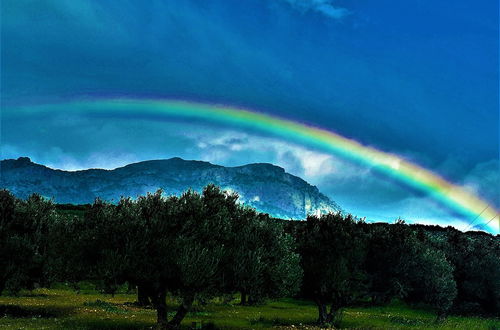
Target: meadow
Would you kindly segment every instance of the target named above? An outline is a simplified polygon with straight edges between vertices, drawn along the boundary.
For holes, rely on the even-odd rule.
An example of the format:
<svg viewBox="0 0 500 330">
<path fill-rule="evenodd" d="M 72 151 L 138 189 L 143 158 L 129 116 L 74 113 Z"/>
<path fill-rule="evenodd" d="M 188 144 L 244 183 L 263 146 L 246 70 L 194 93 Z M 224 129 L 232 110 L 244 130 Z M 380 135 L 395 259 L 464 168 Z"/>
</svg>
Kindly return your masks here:
<svg viewBox="0 0 500 330">
<path fill-rule="evenodd" d="M 89 286 L 78 293 L 63 285 L 57 285 L 50 289 L 36 289 L 32 291 L 23 291 L 16 297 L 0 295 L 0 328 L 5 329 L 151 329 L 155 327 L 156 313 L 154 309 L 135 306 L 136 294 L 126 292 L 125 287 L 113 296 L 99 293 Z M 237 299 L 227 303 L 220 299 L 213 300 L 204 305 L 196 303 L 182 323 L 182 329 L 200 328 L 211 329 L 258 329 L 265 328 L 288 329 L 319 329 L 315 324 L 317 317 L 317 307 L 309 301 L 285 298 L 268 302 L 255 306 L 240 306 Z M 500 319 L 475 317 L 455 316 L 451 315 L 444 322 L 437 322 L 435 313 L 423 307 L 410 306 L 396 301 L 386 306 L 359 306 L 345 309 L 340 328 L 354 329 L 500 329 Z M 169 318 L 173 316 L 174 308 L 177 301 L 169 296 Z"/>
</svg>

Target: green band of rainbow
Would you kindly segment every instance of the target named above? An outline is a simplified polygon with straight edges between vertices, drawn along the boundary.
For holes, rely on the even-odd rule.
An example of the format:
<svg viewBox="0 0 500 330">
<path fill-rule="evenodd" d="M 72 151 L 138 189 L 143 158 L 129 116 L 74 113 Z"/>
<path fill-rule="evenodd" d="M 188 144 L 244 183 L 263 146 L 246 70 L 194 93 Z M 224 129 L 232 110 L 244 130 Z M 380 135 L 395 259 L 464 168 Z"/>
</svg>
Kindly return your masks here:
<svg viewBox="0 0 500 330">
<path fill-rule="evenodd" d="M 129 99 L 93 99 L 32 106 L 18 106 L 9 108 L 6 112 L 13 115 L 32 114 L 47 114 L 61 111 L 97 115 L 137 118 L 177 118 L 208 121 L 220 124 L 245 128 L 280 137 L 287 140 L 317 148 L 330 152 L 341 157 L 364 165 L 373 166 L 382 173 L 411 186 L 429 195 L 436 200 L 478 224 L 487 225 L 485 229 L 494 233 L 499 233 L 498 209 L 460 187 L 449 182 L 439 176 L 400 157 L 361 144 L 356 141 L 346 138 L 332 132 L 291 121 L 248 110 L 220 105 L 207 104 L 184 101 L 171 100 Z"/>
</svg>

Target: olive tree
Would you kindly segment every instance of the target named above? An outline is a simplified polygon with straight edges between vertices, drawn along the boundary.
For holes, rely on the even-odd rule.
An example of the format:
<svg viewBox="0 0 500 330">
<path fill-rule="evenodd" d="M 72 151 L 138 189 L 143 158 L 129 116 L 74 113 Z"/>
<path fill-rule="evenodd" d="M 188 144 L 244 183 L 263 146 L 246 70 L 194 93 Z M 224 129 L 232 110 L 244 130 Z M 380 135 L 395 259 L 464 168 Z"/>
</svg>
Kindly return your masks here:
<svg viewBox="0 0 500 330">
<path fill-rule="evenodd" d="M 319 324 L 334 323 L 338 325 L 342 316 L 342 308 L 347 306 L 363 292 L 365 277 L 362 267 L 365 256 L 365 250 L 364 235 L 357 222 L 351 215 L 345 216 L 339 213 L 335 214 L 330 213 L 319 217 L 309 216 L 304 227 L 299 230 L 299 244 L 304 274 L 304 279 L 302 289 L 304 295 L 308 298 L 314 300 L 318 307 L 318 320 Z"/>
<path fill-rule="evenodd" d="M 229 268 L 226 273 L 225 281 L 229 292 L 233 290 L 241 293 L 241 304 L 253 304 L 261 301 L 266 298 L 270 298 L 294 295 L 299 288 L 302 277 L 302 270 L 300 266 L 300 257 L 295 251 L 295 242 L 293 237 L 285 232 L 281 221 L 272 219 L 266 214 L 260 214 L 251 208 L 239 206 L 231 222 L 232 228 L 231 239 L 228 248 L 228 259 L 227 264 Z"/>
<path fill-rule="evenodd" d="M 2 271 L 0 277 L 0 293 L 6 288 L 11 293 L 16 294 L 21 288 L 33 289 L 35 284 L 43 285 L 48 284 L 49 272 L 48 267 L 49 230 L 56 217 L 53 203 L 37 194 L 33 194 L 25 200 L 16 199 L 8 190 L 0 190 L 0 267 Z"/>
<path fill-rule="evenodd" d="M 454 268 L 443 252 L 432 247 L 423 233 L 408 225 L 403 220 L 397 220 L 395 224 L 390 224 L 371 226 L 368 242 L 368 253 L 365 265 L 366 271 L 370 279 L 369 293 L 374 303 L 386 303 L 395 297 L 410 302 L 418 302 L 428 304 L 436 309 L 440 319 L 444 318 L 451 307 L 456 296 L 456 284 L 453 277 Z"/>
</svg>

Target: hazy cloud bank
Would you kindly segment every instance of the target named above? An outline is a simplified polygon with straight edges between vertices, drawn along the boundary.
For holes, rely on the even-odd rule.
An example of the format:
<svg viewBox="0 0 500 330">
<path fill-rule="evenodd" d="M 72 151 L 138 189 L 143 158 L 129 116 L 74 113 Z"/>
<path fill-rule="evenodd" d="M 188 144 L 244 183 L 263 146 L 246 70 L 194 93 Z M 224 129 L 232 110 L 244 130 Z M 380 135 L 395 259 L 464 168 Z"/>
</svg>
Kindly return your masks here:
<svg viewBox="0 0 500 330">
<path fill-rule="evenodd" d="M 306 12 L 311 11 L 319 13 L 327 17 L 334 19 L 341 19 L 350 14 L 350 10 L 335 5 L 335 2 L 331 0 L 281 0 L 290 4 L 294 8 L 302 12 Z"/>
</svg>

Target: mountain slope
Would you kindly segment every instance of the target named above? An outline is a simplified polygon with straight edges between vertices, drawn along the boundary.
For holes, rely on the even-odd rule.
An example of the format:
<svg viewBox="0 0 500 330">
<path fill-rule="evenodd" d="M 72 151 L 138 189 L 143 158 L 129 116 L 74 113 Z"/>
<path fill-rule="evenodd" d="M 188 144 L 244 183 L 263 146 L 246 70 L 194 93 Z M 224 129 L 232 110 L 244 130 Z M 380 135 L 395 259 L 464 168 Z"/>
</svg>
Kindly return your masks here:
<svg viewBox="0 0 500 330">
<path fill-rule="evenodd" d="M 94 169 L 75 171 L 56 170 L 31 162 L 30 158 L 23 157 L 16 159 L 1 160 L 0 171 L 0 187 L 9 189 L 17 196 L 23 198 L 34 192 L 53 198 L 59 203 L 72 203 L 76 204 L 91 203 L 97 197 L 107 200 L 117 201 L 121 196 L 136 196 L 162 188 L 166 194 L 179 194 L 190 188 L 199 191 L 207 184 L 213 183 L 227 190 L 238 191 L 241 201 L 273 216 L 283 218 L 304 219 L 306 215 L 340 210 L 339 206 L 321 193 L 316 188 L 300 178 L 287 173 L 280 167 L 264 163 L 252 164 L 235 167 L 226 167 L 200 161 L 190 161 L 179 158 L 145 161 L 110 170 Z"/>
</svg>

